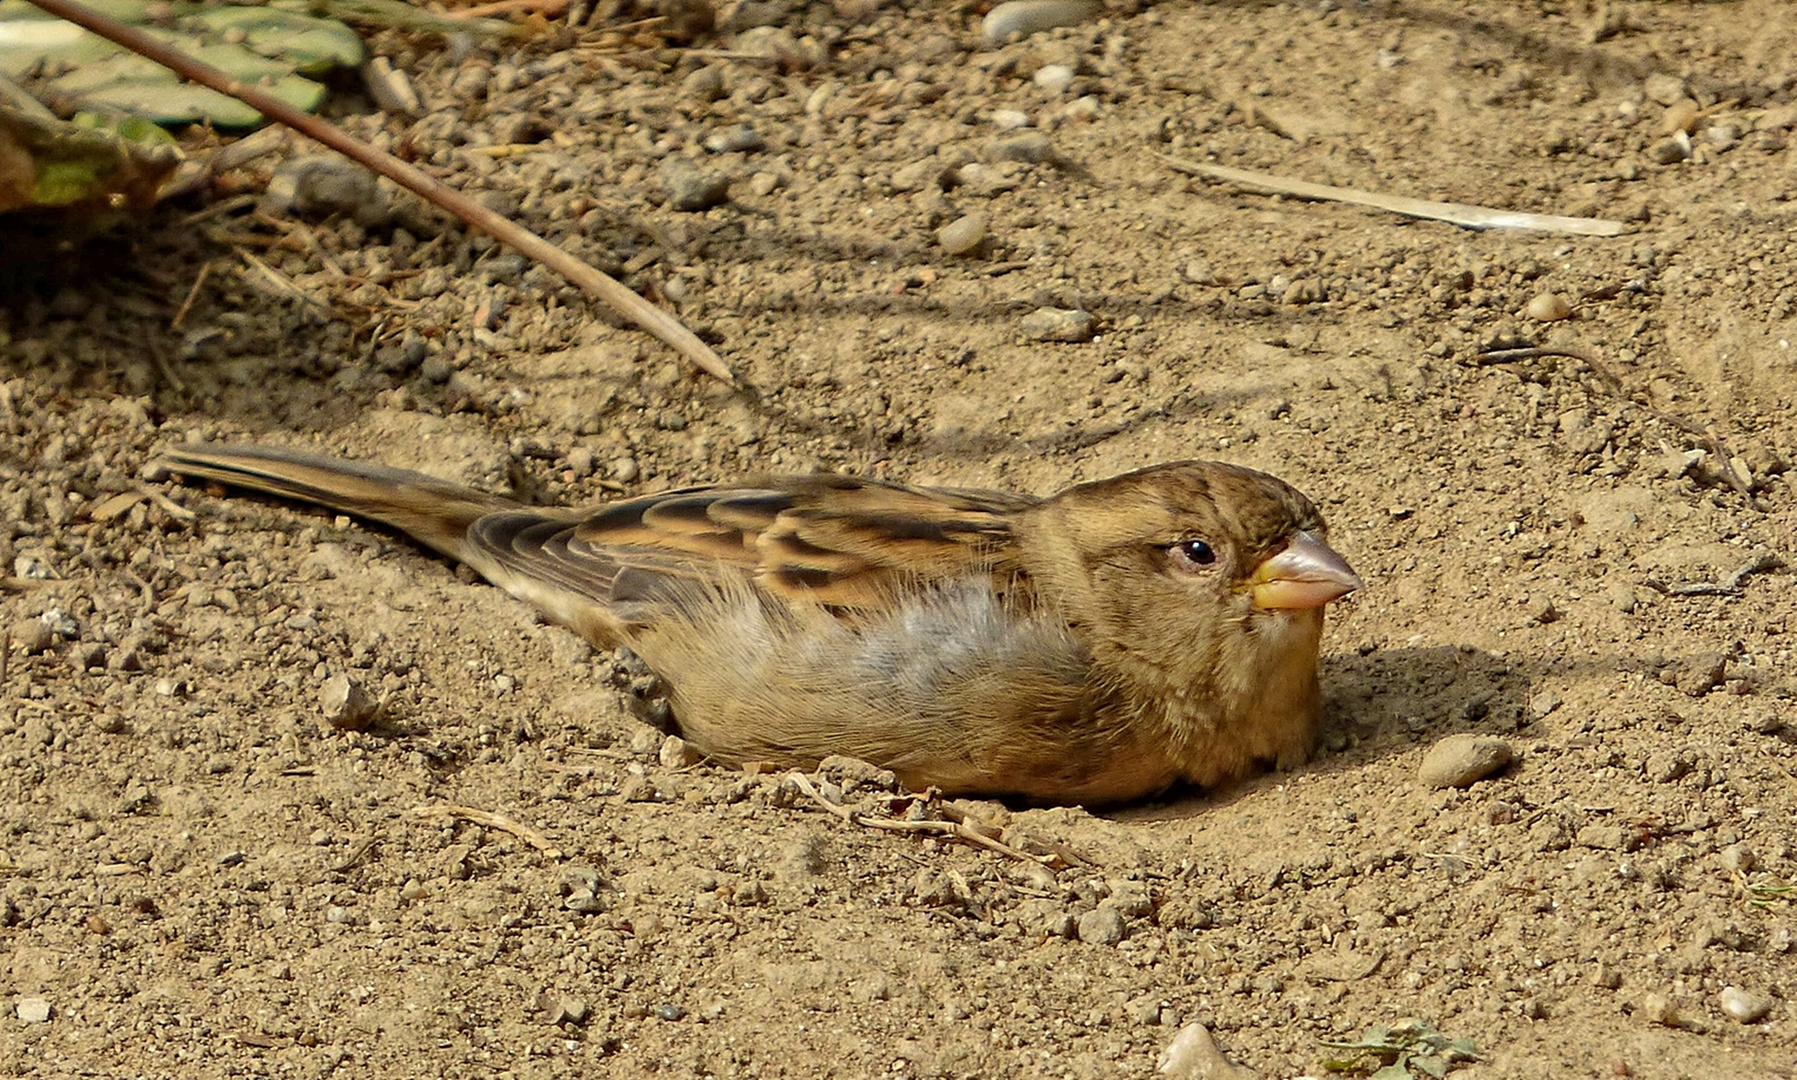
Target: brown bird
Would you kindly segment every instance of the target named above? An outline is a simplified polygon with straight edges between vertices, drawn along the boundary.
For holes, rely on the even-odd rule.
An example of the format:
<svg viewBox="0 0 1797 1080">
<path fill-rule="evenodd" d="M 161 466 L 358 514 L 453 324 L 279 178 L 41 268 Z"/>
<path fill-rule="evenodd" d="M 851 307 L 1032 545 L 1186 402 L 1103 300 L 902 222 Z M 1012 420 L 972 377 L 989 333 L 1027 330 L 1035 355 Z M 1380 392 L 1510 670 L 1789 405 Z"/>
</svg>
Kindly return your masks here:
<svg viewBox="0 0 1797 1080">
<path fill-rule="evenodd" d="M 1348 564 L 1325 543 L 1325 523 L 1310 499 L 1269 474 L 1206 460 L 1171 463 L 1069 488 L 1051 497 L 915 486 L 830 474 L 773 478 L 738 487 L 693 487 L 587 509 L 532 507 L 418 473 L 289 450 L 193 444 L 171 448 L 157 465 L 166 471 L 329 506 L 398 528 L 606 648 L 629 647 L 664 681 L 679 734 L 714 760 L 808 766 L 836 753 L 890 768 L 908 787 L 1049 803 L 1110 803 L 1155 794 L 1178 782 L 1215 786 L 1265 765 L 1301 764 L 1315 746 L 1320 702 L 1317 664 L 1324 605 L 1362 586 Z"/>
</svg>

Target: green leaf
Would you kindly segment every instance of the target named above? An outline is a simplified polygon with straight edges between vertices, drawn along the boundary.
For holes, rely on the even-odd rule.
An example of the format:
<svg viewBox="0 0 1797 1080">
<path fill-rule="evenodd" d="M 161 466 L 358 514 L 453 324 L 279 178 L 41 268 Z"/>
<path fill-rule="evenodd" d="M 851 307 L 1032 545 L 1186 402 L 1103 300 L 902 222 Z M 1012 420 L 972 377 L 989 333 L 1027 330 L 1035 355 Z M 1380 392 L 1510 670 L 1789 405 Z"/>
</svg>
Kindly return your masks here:
<svg viewBox="0 0 1797 1080">
<path fill-rule="evenodd" d="M 1448 1063 L 1445 1058 L 1433 1054 L 1413 1056 L 1410 1060 L 1412 1065 L 1436 1080 L 1442 1080 L 1448 1070 Z"/>
<path fill-rule="evenodd" d="M 122 82 L 99 88 L 82 98 L 87 104 L 139 114 L 159 123 L 172 124 L 207 120 L 220 128 L 252 127 L 263 122 L 262 114 L 247 104 L 197 84 L 150 82 Z M 314 111 L 327 93 L 323 86 L 298 76 L 288 76 L 260 88 L 304 111 Z"/>
<path fill-rule="evenodd" d="M 1386 1066 L 1371 1074 L 1368 1080 L 1413 1080 L 1405 1065 L 1405 1059 L 1401 1057 L 1398 1062 Z"/>
<path fill-rule="evenodd" d="M 74 231 L 97 230 L 128 213 L 142 211 L 153 205 L 161 186 L 179 162 L 180 154 L 165 133 L 149 139 L 130 139 L 93 117 L 79 124 L 57 119 L 7 82 L 0 80 L 0 211 L 33 211 L 68 222 Z"/>
<path fill-rule="evenodd" d="M 120 109 L 167 124 L 204 120 L 221 127 L 248 127 L 262 122 L 260 113 L 225 95 L 182 83 L 172 72 L 76 27 L 49 17 L 24 0 L 0 0 L 0 77 L 20 78 L 32 72 L 50 76 L 43 93 L 58 109 Z M 229 6 L 207 9 L 193 3 L 161 4 L 157 17 L 175 16 L 178 31 L 149 23 L 150 0 L 89 0 L 90 5 L 128 24 L 143 26 L 148 33 L 243 83 L 257 85 L 301 109 L 312 112 L 324 101 L 324 87 L 301 76 L 321 75 L 338 66 L 361 64 L 367 52 L 357 32 L 340 22 L 258 6 Z M 227 33 L 242 40 L 225 41 Z"/>
<path fill-rule="evenodd" d="M 183 20 L 183 26 L 220 34 L 233 29 L 240 30 L 251 49 L 264 56 L 279 57 L 302 74 L 321 75 L 339 66 L 359 66 L 366 58 L 366 48 L 357 33 L 342 23 L 264 7 L 223 7 Z"/>
</svg>

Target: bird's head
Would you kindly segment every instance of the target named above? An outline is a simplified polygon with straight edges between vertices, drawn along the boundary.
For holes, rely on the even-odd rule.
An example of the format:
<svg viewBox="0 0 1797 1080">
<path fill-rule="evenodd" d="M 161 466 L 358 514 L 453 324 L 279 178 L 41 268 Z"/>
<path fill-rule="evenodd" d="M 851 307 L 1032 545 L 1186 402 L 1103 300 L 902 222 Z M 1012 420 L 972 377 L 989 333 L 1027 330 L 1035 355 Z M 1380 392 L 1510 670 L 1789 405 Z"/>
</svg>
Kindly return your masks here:
<svg viewBox="0 0 1797 1080">
<path fill-rule="evenodd" d="M 1215 462 L 1189 461 L 1157 466 L 1069 489 L 1040 505 L 1022 526 L 1034 534 L 1028 548 L 1040 553 L 1040 565 L 1028 567 L 1044 594 L 1087 640 L 1095 663 L 1138 695 L 1219 700 L 1231 714 L 1285 685 L 1297 686 L 1315 711 L 1315 669 L 1324 605 L 1362 586 L 1359 578 L 1326 541 L 1326 525 L 1314 504 L 1295 488 L 1265 473 Z"/>
</svg>

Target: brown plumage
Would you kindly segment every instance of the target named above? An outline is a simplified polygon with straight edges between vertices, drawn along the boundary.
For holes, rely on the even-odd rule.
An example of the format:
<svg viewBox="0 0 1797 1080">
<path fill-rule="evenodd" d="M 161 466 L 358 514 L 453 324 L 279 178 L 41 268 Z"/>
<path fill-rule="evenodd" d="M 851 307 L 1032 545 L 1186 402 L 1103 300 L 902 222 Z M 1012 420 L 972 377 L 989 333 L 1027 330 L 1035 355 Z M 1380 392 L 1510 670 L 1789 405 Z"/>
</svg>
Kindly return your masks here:
<svg viewBox="0 0 1797 1080">
<path fill-rule="evenodd" d="M 1179 781 L 1212 786 L 1263 766 L 1301 763 L 1314 747 L 1319 703 L 1316 668 L 1324 605 L 1361 584 L 1326 542 L 1323 518 L 1304 495 L 1268 474 L 1215 462 L 1179 461 L 1069 488 L 1051 497 L 907 486 L 838 475 L 779 477 L 740 487 L 689 488 L 583 510 L 530 507 L 416 473 L 288 450 L 183 444 L 163 456 L 164 470 L 333 507 L 402 529 L 602 646 L 631 648 L 665 681 L 680 733 L 701 751 L 721 761 L 809 765 L 835 753 L 891 768 L 908 786 L 1057 803 L 1108 803 L 1154 794 Z"/>
</svg>

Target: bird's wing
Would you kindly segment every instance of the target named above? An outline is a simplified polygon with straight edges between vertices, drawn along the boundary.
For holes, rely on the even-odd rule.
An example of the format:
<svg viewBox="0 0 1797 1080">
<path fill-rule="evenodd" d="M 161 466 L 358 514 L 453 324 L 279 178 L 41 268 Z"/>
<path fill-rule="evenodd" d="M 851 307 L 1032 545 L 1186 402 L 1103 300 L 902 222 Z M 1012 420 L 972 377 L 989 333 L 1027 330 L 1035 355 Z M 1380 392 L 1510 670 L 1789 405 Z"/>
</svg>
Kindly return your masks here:
<svg viewBox="0 0 1797 1080">
<path fill-rule="evenodd" d="M 329 506 L 395 526 L 598 641 L 614 641 L 630 626 L 718 598 L 720 592 L 811 603 L 843 613 L 878 613 L 911 589 L 987 573 L 1013 576 L 1011 515 L 1040 502 L 1033 497 L 990 492 L 908 487 L 867 479 L 824 474 L 771 479 L 751 486 L 683 489 L 619 502 L 592 510 L 532 507 L 414 472 L 301 451 L 215 444 L 184 444 L 164 452 L 157 468 Z"/>
<path fill-rule="evenodd" d="M 468 560 L 487 574 L 490 565 L 505 577 L 536 580 L 607 605 L 628 622 L 634 609 L 645 615 L 716 583 L 750 582 L 775 598 L 807 601 L 843 611 L 878 610 L 908 588 L 1009 570 L 1010 515 L 1037 502 L 1031 497 L 999 493 L 906 487 L 866 479 L 822 475 L 777 478 L 752 487 L 686 489 L 614 503 L 572 519 L 523 510 L 486 514 L 467 530 Z"/>
</svg>

